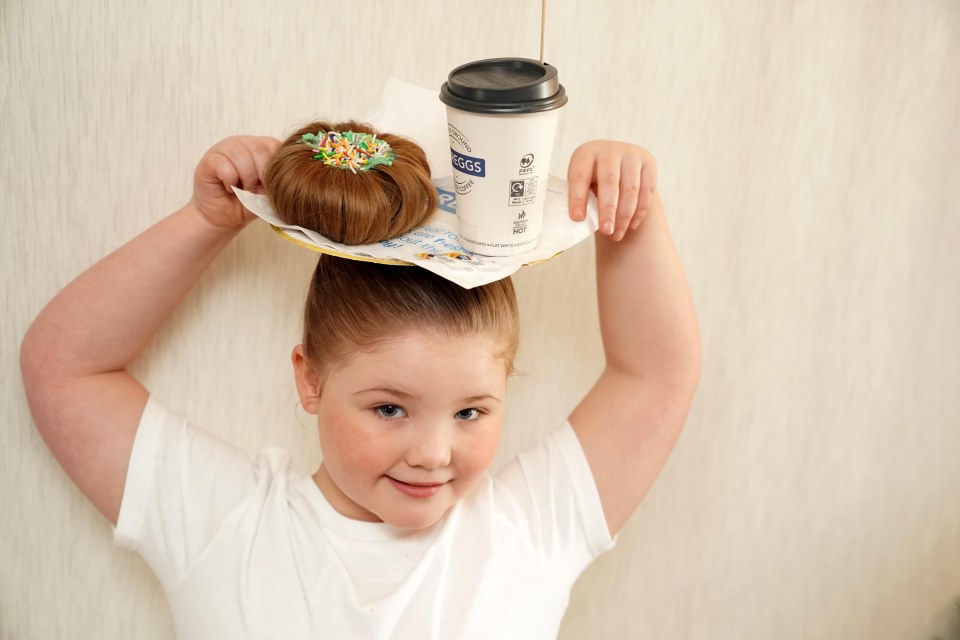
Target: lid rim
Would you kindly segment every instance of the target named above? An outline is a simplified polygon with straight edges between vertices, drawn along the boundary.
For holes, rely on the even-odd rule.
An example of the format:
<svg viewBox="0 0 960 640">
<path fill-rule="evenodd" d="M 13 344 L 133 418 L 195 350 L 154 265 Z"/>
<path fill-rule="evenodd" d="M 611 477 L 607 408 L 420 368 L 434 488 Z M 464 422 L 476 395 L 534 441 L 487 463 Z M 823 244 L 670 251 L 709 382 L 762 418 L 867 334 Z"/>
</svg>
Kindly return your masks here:
<svg viewBox="0 0 960 640">
<path fill-rule="evenodd" d="M 565 88 L 560 84 L 556 67 L 533 59 L 504 57 L 473 61 L 454 68 L 448 75 L 448 80 L 441 85 L 440 100 L 446 105 L 469 112 L 482 113 L 535 113 L 558 108 L 567 103 Z"/>
<path fill-rule="evenodd" d="M 538 99 L 510 102 L 482 102 L 465 98 L 444 90 L 446 83 L 443 84 L 439 98 L 447 106 L 473 113 L 514 113 L 518 114 L 542 112 L 560 108 L 568 102 L 568 97 L 562 85 L 556 95 L 543 99 Z"/>
</svg>

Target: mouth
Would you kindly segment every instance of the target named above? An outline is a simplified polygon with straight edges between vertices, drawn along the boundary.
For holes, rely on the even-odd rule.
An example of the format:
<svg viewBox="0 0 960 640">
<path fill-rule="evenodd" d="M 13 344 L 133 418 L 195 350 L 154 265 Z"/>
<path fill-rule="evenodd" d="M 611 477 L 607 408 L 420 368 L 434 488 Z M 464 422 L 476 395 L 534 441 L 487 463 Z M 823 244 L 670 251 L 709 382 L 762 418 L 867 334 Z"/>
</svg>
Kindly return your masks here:
<svg viewBox="0 0 960 640">
<path fill-rule="evenodd" d="M 442 489 L 446 482 L 432 483 L 409 483 L 398 480 L 390 476 L 386 476 L 392 486 L 400 492 L 409 497 L 417 499 L 423 499 L 431 497 L 435 495 Z"/>
</svg>

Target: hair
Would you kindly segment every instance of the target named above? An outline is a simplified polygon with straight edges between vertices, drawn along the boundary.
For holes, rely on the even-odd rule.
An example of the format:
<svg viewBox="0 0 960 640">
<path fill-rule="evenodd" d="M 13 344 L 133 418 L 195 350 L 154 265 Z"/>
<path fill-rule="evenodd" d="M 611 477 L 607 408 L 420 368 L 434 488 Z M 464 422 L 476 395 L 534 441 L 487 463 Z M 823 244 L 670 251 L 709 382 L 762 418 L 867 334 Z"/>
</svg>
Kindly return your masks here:
<svg viewBox="0 0 960 640">
<path fill-rule="evenodd" d="M 421 268 L 410 266 L 392 266 L 344 259 L 322 254 L 315 270 L 305 305 L 303 342 L 305 355 L 310 365 L 324 376 L 331 366 L 356 350 L 370 347 L 411 330 L 432 330 L 454 336 L 489 335 L 497 341 L 499 348 L 495 355 L 504 361 L 509 375 L 512 371 L 519 340 L 519 313 L 512 281 L 508 278 L 471 289 L 467 289 Z"/>
<path fill-rule="evenodd" d="M 368 244 L 398 236 L 421 224 L 437 207 L 437 197 L 424 151 L 415 143 L 398 135 L 376 132 L 371 126 L 353 121 L 335 123 L 319 121 L 307 125 L 289 135 L 267 165 L 264 180 L 265 190 L 278 216 L 287 223 L 317 231 L 331 240 L 345 244 Z M 303 352 L 310 366 L 325 376 L 334 364 L 356 351 L 368 348 L 412 330 L 433 330 L 448 335 L 489 335 L 497 341 L 499 356 L 510 373 L 519 341 L 519 320 L 515 291 L 509 278 L 469 290 L 423 269 L 412 266 L 389 266 L 321 254 L 307 296 L 304 314 Z M 303 134 L 325 131 L 368 133 L 388 143 L 396 156 L 391 165 L 380 165 L 355 173 L 314 160 L 315 151 L 300 142 Z"/>
<path fill-rule="evenodd" d="M 336 242 L 349 245 L 373 243 L 400 235 L 418 226 L 437 209 L 437 195 L 431 181 L 429 164 L 423 151 L 415 142 L 401 136 L 377 132 L 369 125 L 352 121 L 337 123 L 318 121 L 306 125 L 289 136 L 267 164 L 264 180 L 265 191 L 279 217 L 287 223 L 315 231 Z M 329 166 L 313 158 L 315 151 L 300 142 L 304 133 L 347 131 L 371 134 L 388 143 L 395 153 L 395 158 L 391 165 L 377 165 L 368 170 L 352 171 Z"/>
</svg>

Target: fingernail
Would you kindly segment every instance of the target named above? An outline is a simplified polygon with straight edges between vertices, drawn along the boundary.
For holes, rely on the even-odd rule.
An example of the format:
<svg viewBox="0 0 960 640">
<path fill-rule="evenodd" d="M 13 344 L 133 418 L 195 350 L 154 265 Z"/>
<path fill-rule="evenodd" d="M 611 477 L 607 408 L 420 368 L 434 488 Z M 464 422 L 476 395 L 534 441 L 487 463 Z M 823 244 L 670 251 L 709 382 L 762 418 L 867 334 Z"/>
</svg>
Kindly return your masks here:
<svg viewBox="0 0 960 640">
<path fill-rule="evenodd" d="M 613 233 L 614 229 L 614 225 L 612 221 L 606 221 L 603 225 L 602 230 L 604 234 L 609 235 Z"/>
</svg>

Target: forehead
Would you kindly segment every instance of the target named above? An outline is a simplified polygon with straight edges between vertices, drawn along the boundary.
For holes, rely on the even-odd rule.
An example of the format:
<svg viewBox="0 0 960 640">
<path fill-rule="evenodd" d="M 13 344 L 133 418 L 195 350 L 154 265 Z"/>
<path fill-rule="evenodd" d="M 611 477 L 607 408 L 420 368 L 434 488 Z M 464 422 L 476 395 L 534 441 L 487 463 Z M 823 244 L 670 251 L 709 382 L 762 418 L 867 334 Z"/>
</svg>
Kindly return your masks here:
<svg viewBox="0 0 960 640">
<path fill-rule="evenodd" d="M 328 372 L 347 386 L 380 385 L 418 387 L 421 391 L 450 389 L 457 390 L 475 387 L 477 391 L 489 391 L 504 387 L 507 374 L 507 365 L 501 356 L 502 346 L 494 336 L 483 334 L 462 336 L 433 331 L 412 331 L 379 342 L 367 348 L 353 352 L 333 365 Z"/>
</svg>

